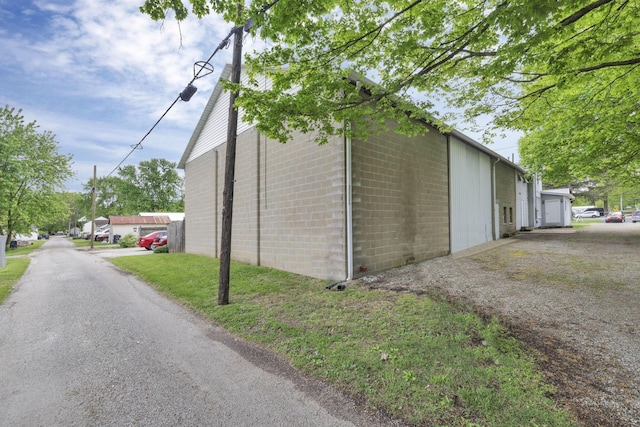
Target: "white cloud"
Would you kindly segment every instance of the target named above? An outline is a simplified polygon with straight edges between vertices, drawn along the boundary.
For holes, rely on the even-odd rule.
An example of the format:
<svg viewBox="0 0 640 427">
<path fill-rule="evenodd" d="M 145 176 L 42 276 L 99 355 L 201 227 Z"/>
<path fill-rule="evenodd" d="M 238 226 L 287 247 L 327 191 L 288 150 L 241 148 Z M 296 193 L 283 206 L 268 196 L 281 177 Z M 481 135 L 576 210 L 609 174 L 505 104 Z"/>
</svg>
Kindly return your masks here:
<svg viewBox="0 0 640 427">
<path fill-rule="evenodd" d="M 48 37 L 39 37 L 18 33 L 2 40 L 2 48 L 25 73 L 55 79 L 77 95 L 88 96 L 99 102 L 103 99 L 115 101 L 135 110 L 146 111 L 153 116 L 162 109 L 162 101 L 175 98 L 193 76 L 193 63 L 206 58 L 224 36 L 230 26 L 216 17 L 208 17 L 202 21 L 192 17 L 179 24 L 171 18 L 163 23 L 155 22 L 138 11 L 140 0 L 105 1 L 101 0 L 80 0 L 65 6 L 49 1 L 36 2 L 36 6 L 47 13 L 43 33 Z M 201 90 L 210 89 L 216 82 L 200 81 Z M 217 59 L 219 69 L 227 58 L 220 55 Z"/>
<path fill-rule="evenodd" d="M 232 27 L 217 16 L 209 16 L 201 20 L 191 16 L 179 25 L 172 17 L 163 22 L 155 22 L 138 10 L 143 0 L 33 0 L 0 0 L 0 20 L 11 25 L 0 27 L 0 48 L 5 60 L 0 66 L 0 103 L 22 108 L 28 121 L 36 120 L 42 130 L 49 130 L 56 134 L 61 154 L 72 154 L 79 181 L 84 183 L 92 173 L 93 165 L 97 163 L 100 177 L 110 172 L 161 116 L 193 77 L 193 63 L 207 59 Z M 197 81 L 198 92 L 189 103 L 178 102 L 143 144 L 143 150 L 136 150 L 125 164 L 135 164 L 157 156 L 177 163 L 224 64 L 230 60 L 230 52 L 224 49 L 212 60 L 217 72 Z M 81 187 L 76 180 L 70 187 L 76 191 Z"/>
</svg>

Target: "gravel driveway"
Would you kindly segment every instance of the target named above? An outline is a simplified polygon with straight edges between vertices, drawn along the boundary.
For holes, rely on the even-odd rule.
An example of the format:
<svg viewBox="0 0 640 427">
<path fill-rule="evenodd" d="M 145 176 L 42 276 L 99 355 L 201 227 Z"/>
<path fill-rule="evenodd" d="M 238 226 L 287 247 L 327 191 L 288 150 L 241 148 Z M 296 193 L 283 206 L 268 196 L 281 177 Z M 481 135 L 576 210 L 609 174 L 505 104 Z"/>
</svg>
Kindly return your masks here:
<svg viewBox="0 0 640 427">
<path fill-rule="evenodd" d="M 540 353 L 539 361 L 548 381 L 557 387 L 557 400 L 586 426 L 640 426 L 640 313 L 640 273 L 638 257 L 640 253 L 640 223 L 607 224 L 603 222 L 576 229 L 556 229 L 538 230 L 488 244 L 483 249 L 436 259 L 360 279 L 373 288 L 388 288 L 400 291 L 420 292 L 439 291 L 452 298 L 470 303 L 483 315 L 500 317 L 516 336 Z"/>
</svg>

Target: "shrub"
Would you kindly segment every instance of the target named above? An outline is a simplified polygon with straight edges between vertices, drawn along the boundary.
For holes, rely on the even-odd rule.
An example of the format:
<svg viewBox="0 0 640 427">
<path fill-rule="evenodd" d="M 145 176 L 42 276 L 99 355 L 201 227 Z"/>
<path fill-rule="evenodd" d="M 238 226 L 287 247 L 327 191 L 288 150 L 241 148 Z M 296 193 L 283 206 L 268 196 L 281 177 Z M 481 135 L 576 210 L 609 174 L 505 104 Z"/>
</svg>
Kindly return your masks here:
<svg viewBox="0 0 640 427">
<path fill-rule="evenodd" d="M 135 247 L 137 244 L 137 238 L 135 235 L 131 234 L 127 234 L 127 235 L 119 239 L 119 246 L 122 248 L 126 248 Z"/>
<path fill-rule="evenodd" d="M 169 251 L 168 245 L 165 245 L 154 248 L 153 251 L 155 253 L 168 253 Z"/>
</svg>

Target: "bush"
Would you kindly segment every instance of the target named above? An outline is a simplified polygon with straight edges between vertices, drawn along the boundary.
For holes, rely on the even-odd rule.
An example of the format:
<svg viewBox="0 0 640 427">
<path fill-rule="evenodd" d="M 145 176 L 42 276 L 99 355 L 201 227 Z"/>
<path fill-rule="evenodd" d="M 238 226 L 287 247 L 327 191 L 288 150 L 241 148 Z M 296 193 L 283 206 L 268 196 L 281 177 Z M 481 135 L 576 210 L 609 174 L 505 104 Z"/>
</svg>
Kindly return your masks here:
<svg viewBox="0 0 640 427">
<path fill-rule="evenodd" d="M 155 253 L 168 253 L 169 251 L 168 245 L 165 245 L 154 248 L 153 251 Z"/>
<path fill-rule="evenodd" d="M 135 235 L 131 234 L 127 234 L 127 235 L 119 239 L 119 246 L 122 248 L 128 248 L 135 247 L 137 244 L 137 238 Z"/>
</svg>

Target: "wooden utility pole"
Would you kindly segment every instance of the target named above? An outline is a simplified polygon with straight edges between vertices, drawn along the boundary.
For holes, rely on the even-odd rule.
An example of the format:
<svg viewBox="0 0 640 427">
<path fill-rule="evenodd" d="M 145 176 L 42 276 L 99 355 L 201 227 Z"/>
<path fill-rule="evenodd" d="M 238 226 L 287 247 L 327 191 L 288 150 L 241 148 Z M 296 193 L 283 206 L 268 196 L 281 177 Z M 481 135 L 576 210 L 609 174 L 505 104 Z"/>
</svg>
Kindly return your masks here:
<svg viewBox="0 0 640 427">
<path fill-rule="evenodd" d="M 95 222 L 96 200 L 96 179 L 97 181 L 96 174 L 96 165 L 94 165 L 93 172 L 93 180 L 92 203 L 92 212 L 91 216 L 92 216 L 90 243 L 90 248 L 92 249 L 94 248 L 95 228 Z"/>
<path fill-rule="evenodd" d="M 238 95 L 238 91 L 230 92 L 229 114 L 227 136 L 226 158 L 225 165 L 225 178 L 223 195 L 222 227 L 220 261 L 218 303 L 220 305 L 227 305 L 229 302 L 229 292 L 231 249 L 232 225 L 236 151 L 238 111 L 235 105 L 235 101 Z M 235 27 L 232 67 L 230 82 L 236 84 L 240 82 L 242 50 L 242 45 L 243 27 Z"/>
</svg>

